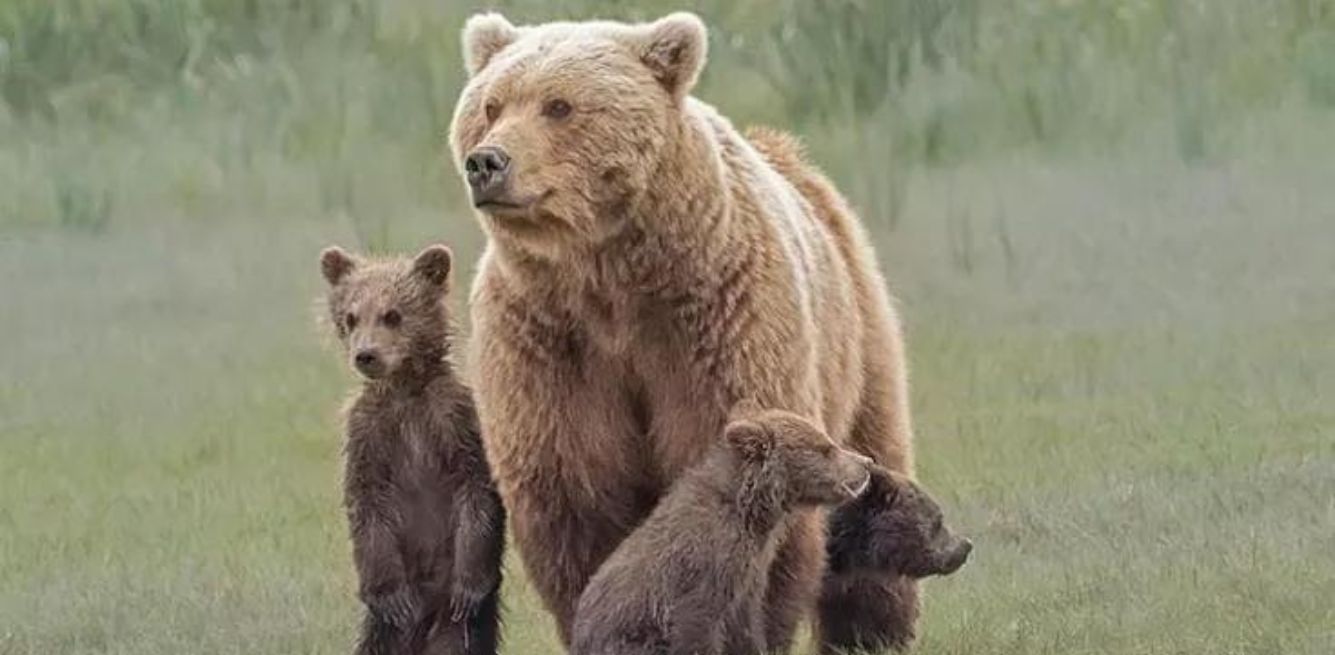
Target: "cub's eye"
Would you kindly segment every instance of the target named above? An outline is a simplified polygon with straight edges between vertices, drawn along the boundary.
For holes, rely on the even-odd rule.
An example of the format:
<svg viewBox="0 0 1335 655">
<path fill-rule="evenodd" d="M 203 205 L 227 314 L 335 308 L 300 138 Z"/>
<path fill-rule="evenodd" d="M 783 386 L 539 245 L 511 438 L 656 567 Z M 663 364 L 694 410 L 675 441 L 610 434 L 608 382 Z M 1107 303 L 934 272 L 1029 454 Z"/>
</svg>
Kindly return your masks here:
<svg viewBox="0 0 1335 655">
<path fill-rule="evenodd" d="M 355 329 L 358 320 L 356 315 L 351 313 L 347 313 L 344 318 L 344 324 L 347 330 L 351 331 L 351 330 Z"/>
<path fill-rule="evenodd" d="M 499 116 L 501 112 L 501 107 L 499 103 L 495 101 L 488 101 L 485 105 L 485 114 L 488 121 L 495 121 Z"/>
<path fill-rule="evenodd" d="M 542 114 L 547 117 L 555 119 L 561 119 L 566 117 L 571 113 L 572 109 L 571 105 L 566 101 L 562 99 L 554 99 L 546 102 L 542 109 Z"/>
<path fill-rule="evenodd" d="M 401 322 L 402 318 L 399 312 L 395 310 L 389 310 L 382 315 L 381 320 L 382 324 L 387 327 L 394 328 L 398 326 Z"/>
</svg>

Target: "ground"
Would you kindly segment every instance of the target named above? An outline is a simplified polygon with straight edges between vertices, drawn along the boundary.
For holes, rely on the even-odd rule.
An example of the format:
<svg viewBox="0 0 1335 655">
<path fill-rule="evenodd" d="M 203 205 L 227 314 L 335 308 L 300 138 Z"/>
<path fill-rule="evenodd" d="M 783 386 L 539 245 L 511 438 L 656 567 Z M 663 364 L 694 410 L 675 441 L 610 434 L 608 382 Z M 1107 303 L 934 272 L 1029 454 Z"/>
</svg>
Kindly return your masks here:
<svg viewBox="0 0 1335 655">
<path fill-rule="evenodd" d="M 1018 158 L 916 172 L 898 229 L 875 228 L 881 255 L 899 291 L 909 329 L 920 475 L 976 549 L 968 566 L 950 578 L 928 581 L 919 653 L 1327 653 L 1335 648 L 1335 489 L 1335 194 L 1321 164 L 1286 158 L 1190 167 L 1151 159 L 1053 162 Z M 354 578 L 339 502 L 339 434 L 335 411 L 354 382 L 314 322 L 322 281 L 312 262 L 327 242 L 354 243 L 347 225 L 285 215 L 210 221 L 130 222 L 105 233 L 18 229 L 0 233 L 0 331 L 6 341 L 0 372 L 0 653 L 331 653 L 350 646 L 357 622 Z M 508 654 L 529 653 L 556 643 L 547 619 L 513 561 L 506 581 Z M 433 235 L 454 235 L 462 284 L 470 273 L 478 239 L 472 219 L 460 214 L 397 217 L 395 241 L 410 251 Z"/>
</svg>

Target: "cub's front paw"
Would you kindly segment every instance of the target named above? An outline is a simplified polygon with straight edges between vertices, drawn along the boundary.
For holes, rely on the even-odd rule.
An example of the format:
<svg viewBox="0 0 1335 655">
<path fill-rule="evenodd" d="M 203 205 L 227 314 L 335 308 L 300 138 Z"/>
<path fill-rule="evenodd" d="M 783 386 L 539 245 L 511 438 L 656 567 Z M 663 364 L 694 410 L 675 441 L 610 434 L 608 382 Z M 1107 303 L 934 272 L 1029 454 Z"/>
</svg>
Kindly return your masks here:
<svg viewBox="0 0 1335 655">
<path fill-rule="evenodd" d="M 417 593 L 409 585 L 402 585 L 382 592 L 371 593 L 364 595 L 364 602 L 372 613 L 379 619 L 401 629 L 407 629 L 416 623 L 421 614 L 421 603 Z"/>
<path fill-rule="evenodd" d="M 458 622 L 475 615 L 484 601 L 496 590 L 497 580 L 458 581 L 452 587 L 450 600 L 452 620 Z"/>
</svg>

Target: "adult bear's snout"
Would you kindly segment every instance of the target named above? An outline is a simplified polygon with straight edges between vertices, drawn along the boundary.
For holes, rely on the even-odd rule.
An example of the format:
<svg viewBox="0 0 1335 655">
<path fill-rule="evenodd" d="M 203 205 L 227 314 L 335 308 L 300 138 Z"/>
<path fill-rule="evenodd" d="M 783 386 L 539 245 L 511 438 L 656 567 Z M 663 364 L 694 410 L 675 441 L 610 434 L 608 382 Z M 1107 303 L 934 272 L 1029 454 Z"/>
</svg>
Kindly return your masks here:
<svg viewBox="0 0 1335 655">
<path fill-rule="evenodd" d="M 510 157 L 505 150 L 497 146 L 484 146 L 476 149 L 465 158 L 465 172 L 472 196 L 473 204 L 478 207 L 496 203 L 503 197 L 510 169 Z"/>
</svg>

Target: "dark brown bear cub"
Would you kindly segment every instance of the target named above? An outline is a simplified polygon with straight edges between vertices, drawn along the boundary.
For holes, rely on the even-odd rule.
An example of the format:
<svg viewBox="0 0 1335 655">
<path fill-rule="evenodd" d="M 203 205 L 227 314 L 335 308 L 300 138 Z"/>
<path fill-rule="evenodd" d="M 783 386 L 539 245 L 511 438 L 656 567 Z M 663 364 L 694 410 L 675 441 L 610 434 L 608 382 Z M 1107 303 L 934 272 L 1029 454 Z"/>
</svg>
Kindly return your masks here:
<svg viewBox="0 0 1335 655">
<path fill-rule="evenodd" d="M 857 496 L 868 485 L 868 458 L 837 447 L 823 431 L 794 413 L 761 410 L 747 404 L 734 411 L 723 438 L 701 463 L 684 473 L 641 526 L 631 533 L 605 562 L 582 593 L 574 619 L 573 655 L 714 655 L 722 653 L 758 653 L 764 650 L 763 606 L 766 580 L 786 521 L 797 508 L 835 505 Z"/>
<path fill-rule="evenodd" d="M 332 323 L 353 367 L 365 380 L 346 415 L 345 501 L 362 601 L 367 611 L 357 651 L 360 655 L 423 653 L 461 655 L 493 655 L 498 642 L 498 603 L 505 516 L 484 456 L 471 392 L 455 376 L 449 361 L 451 322 L 444 302 L 451 265 L 450 251 L 442 246 L 432 246 L 413 259 L 364 260 L 332 247 L 321 255 L 322 272 L 329 285 L 328 306 Z"/>
<path fill-rule="evenodd" d="M 821 597 L 821 614 L 840 612 L 839 600 L 848 586 L 866 584 L 879 578 L 865 575 L 869 572 L 888 573 L 913 579 L 954 573 L 966 562 L 972 549 L 971 541 L 954 535 L 943 523 L 942 511 L 936 501 L 917 484 L 905 477 L 874 465 L 868 490 L 857 499 L 838 508 L 830 515 L 827 545 L 828 561 L 824 588 L 837 593 Z M 866 635 L 840 635 L 852 643 L 860 643 L 874 651 L 888 647 L 903 648 L 907 643 L 870 643 Z"/>
</svg>

